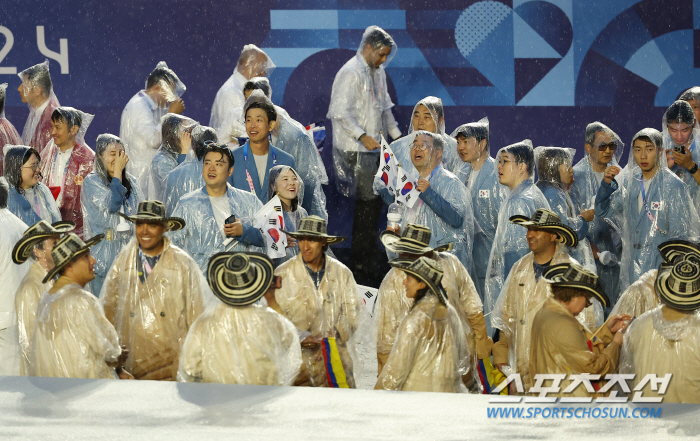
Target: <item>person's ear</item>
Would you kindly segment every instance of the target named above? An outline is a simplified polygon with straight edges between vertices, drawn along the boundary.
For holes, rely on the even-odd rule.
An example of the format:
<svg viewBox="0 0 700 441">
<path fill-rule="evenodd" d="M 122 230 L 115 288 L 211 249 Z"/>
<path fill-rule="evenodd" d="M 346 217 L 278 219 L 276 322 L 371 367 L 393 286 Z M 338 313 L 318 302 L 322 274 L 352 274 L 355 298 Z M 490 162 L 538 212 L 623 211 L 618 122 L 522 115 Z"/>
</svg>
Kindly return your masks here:
<svg viewBox="0 0 700 441">
<path fill-rule="evenodd" d="M 593 154 L 593 147 L 591 144 L 585 143 L 584 148 L 587 153 L 592 156 Z"/>
<path fill-rule="evenodd" d="M 269 130 L 270 132 L 274 131 L 274 130 L 276 126 L 277 121 L 275 120 L 271 120 L 273 121 L 270 121 L 268 125 L 269 125 Z"/>
<path fill-rule="evenodd" d="M 75 137 L 79 130 L 79 127 L 76 125 L 75 125 L 71 128 L 70 133 L 72 137 Z"/>
<path fill-rule="evenodd" d="M 229 175 L 229 178 L 232 174 L 234 170 L 234 166 L 231 166 L 229 169 L 228 177 Z"/>
<path fill-rule="evenodd" d="M 418 290 L 424 289 L 427 288 L 427 284 L 425 282 L 421 281 L 419 281 Z"/>
<path fill-rule="evenodd" d="M 487 144 L 487 140 L 485 139 L 484 139 L 479 142 L 478 143 L 478 147 L 480 152 L 485 150 Z"/>
</svg>

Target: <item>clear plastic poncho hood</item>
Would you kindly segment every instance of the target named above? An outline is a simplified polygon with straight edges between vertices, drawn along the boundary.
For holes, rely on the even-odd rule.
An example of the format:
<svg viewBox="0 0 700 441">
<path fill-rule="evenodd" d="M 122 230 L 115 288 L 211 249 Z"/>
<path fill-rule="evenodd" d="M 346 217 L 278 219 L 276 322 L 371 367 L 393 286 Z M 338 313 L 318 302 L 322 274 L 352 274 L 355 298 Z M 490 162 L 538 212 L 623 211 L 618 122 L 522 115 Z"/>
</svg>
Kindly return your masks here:
<svg viewBox="0 0 700 441">
<path fill-rule="evenodd" d="M 157 83 L 161 88 L 163 90 L 166 101 L 171 102 L 175 101 L 181 97 L 186 91 L 186 87 L 182 82 L 174 71 L 168 67 L 166 61 L 160 61 L 149 76 L 155 73 L 163 73 L 168 79 L 159 79 Z M 148 88 L 147 83 L 145 89 Z"/>
<path fill-rule="evenodd" d="M 234 72 L 237 71 L 247 78 L 251 78 L 265 76 L 269 77 L 276 66 L 268 55 L 262 50 L 254 44 L 248 44 L 243 47 Z"/>
<path fill-rule="evenodd" d="M 357 55 L 364 59 L 364 50 L 368 43 L 373 51 L 378 51 L 385 47 L 391 47 L 391 51 L 386 60 L 381 66 L 386 67 L 395 56 L 398 48 L 392 37 L 384 30 L 376 25 L 373 25 L 366 28 L 363 34 L 361 42 L 358 48 Z"/>
<path fill-rule="evenodd" d="M 69 129 L 80 121 L 80 125 L 78 131 L 75 136 L 75 141 L 80 144 L 85 144 L 85 135 L 95 116 L 86 112 L 81 111 L 72 107 L 67 107 L 63 106 L 55 109 L 54 112 L 58 112 L 61 116 L 63 120 L 69 128 Z"/>
</svg>

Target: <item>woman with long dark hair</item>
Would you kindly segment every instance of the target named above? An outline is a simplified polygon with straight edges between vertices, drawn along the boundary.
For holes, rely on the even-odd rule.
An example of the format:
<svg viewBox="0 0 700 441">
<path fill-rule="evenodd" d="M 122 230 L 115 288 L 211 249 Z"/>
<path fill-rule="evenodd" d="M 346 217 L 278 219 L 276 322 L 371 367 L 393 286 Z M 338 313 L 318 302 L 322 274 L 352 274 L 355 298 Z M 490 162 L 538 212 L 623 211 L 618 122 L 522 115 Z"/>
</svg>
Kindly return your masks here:
<svg viewBox="0 0 700 441">
<path fill-rule="evenodd" d="M 45 220 L 49 223 L 54 223 L 62 219 L 54 198 L 47 186 L 40 182 L 41 178 L 41 161 L 39 153 L 31 147 L 21 145 L 19 146 L 5 146 L 5 176 L 9 184 L 8 209 L 28 225 L 33 225 L 41 220 Z"/>
</svg>

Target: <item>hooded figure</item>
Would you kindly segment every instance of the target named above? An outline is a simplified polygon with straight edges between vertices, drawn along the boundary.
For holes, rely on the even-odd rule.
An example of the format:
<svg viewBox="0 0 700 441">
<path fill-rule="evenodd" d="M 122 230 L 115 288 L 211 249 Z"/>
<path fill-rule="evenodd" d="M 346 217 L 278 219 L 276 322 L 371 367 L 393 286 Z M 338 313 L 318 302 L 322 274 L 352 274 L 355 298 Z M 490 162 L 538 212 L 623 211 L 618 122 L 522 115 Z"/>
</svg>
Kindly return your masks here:
<svg viewBox="0 0 700 441">
<path fill-rule="evenodd" d="M 308 216 L 307 212 L 300 204 L 304 197 L 305 187 L 304 182 L 294 168 L 282 165 L 277 165 L 270 169 L 269 174 L 269 183 L 267 195 L 268 201 L 277 195 L 282 203 L 283 213 L 283 222 L 282 227 L 285 231 L 296 232 L 302 219 Z M 298 245 L 293 237 L 289 236 L 285 257 L 272 260 L 276 268 L 299 253 L 299 249 Z"/>
<path fill-rule="evenodd" d="M 700 266 L 695 258 L 688 259 L 680 258 L 673 264 L 661 264 L 654 286 L 662 305 L 644 314 L 632 322 L 625 336 L 620 365 L 620 374 L 634 374 L 634 387 L 638 386 L 648 374 L 653 374 L 658 378 L 669 377 L 671 382 L 659 388 L 652 388 L 648 382 L 641 392 L 645 398 L 662 397 L 664 402 L 692 403 L 700 404 L 700 328 L 700 293 L 697 282 L 700 277 Z"/>
<path fill-rule="evenodd" d="M 443 104 L 440 98 L 432 96 L 428 96 L 418 101 L 414 107 L 408 133 L 409 135 L 415 131 L 422 130 L 443 136 L 444 142 L 444 146 L 443 163 L 445 168 L 451 172 L 458 174 L 459 170 L 466 166 L 461 160 L 457 152 L 457 143 L 455 139 L 445 133 L 445 121 Z M 391 143 L 391 148 L 400 164 L 408 170 L 415 172 L 415 168 L 411 165 L 411 136 L 406 136 Z"/>
<path fill-rule="evenodd" d="M 55 109 L 60 105 L 54 93 L 49 68 L 49 60 L 26 69 L 18 74 L 22 82 L 18 88 L 22 102 L 27 103 L 30 111 L 22 135 L 22 144 L 32 147 L 41 154 L 44 148 L 51 139 L 51 117 Z"/>
<path fill-rule="evenodd" d="M 622 256 L 620 270 L 620 288 L 624 290 L 646 272 L 657 267 L 663 261 L 657 247 L 662 243 L 674 239 L 683 239 L 697 242 L 700 238 L 700 220 L 694 205 L 688 192 L 688 187 L 673 173 L 668 169 L 661 134 L 658 130 L 648 128 L 640 131 L 633 137 L 630 155 L 627 166 L 621 175 L 617 166 L 606 169 L 604 178 L 596 196 L 595 217 L 615 217 L 621 219 Z M 614 180 L 617 174 L 620 182 Z"/>
<path fill-rule="evenodd" d="M 490 255 L 498 223 L 499 210 L 509 193 L 509 187 L 500 184 L 498 171 L 494 160 L 489 154 L 489 120 L 483 117 L 480 121 L 459 126 L 451 135 L 456 141 L 459 158 L 465 165 L 456 174 L 460 181 L 464 182 L 471 197 L 474 219 L 474 241 L 473 250 L 474 280 L 483 301 L 484 296 L 488 259 L 483 257 Z"/>
<path fill-rule="evenodd" d="M 538 147 L 534 149 L 535 160 L 538 176 L 537 186 L 542 192 L 549 204 L 551 210 L 559 216 L 562 221 L 576 231 L 579 241 L 577 248 L 569 248 L 569 255 L 590 271 L 596 273 L 595 262 L 590 245 L 586 237 L 588 230 L 589 224 L 581 215 L 577 215 L 572 201 L 569 195 L 569 190 L 573 180 L 573 171 L 572 164 L 575 153 L 575 149 L 556 147 Z"/>
<path fill-rule="evenodd" d="M 574 208 L 574 213 L 590 216 L 595 206 L 595 198 L 602 181 L 605 168 L 611 165 L 618 166 L 624 149 L 624 145 L 616 133 L 603 124 L 597 121 L 587 125 L 585 133 L 585 156 L 573 167 L 574 181 L 570 189 L 570 195 Z M 597 273 L 604 292 L 614 300 L 621 291 L 619 287 L 619 263 L 621 256 L 621 243 L 619 237 L 620 220 L 609 216 L 604 218 L 596 212 L 593 221 L 589 222 L 587 238 L 591 246 L 596 262 Z"/>
<path fill-rule="evenodd" d="M 124 144 L 120 138 L 110 134 L 102 134 L 97 137 L 94 168 L 84 181 L 81 197 L 84 223 L 84 236 L 89 237 L 99 234 L 105 234 L 105 239 L 94 246 L 92 252 L 97 262 L 95 266 L 95 280 L 91 282 L 92 293 L 96 296 L 100 294 L 103 282 L 116 256 L 132 238 L 134 228 L 118 214 L 132 215 L 136 213 L 138 205 L 143 198 L 140 188 L 135 178 L 126 171 L 124 164 L 129 160 L 124 151 Z"/>
<path fill-rule="evenodd" d="M 165 207 L 160 201 L 145 201 L 140 204 L 138 214 L 126 219 L 137 225 L 136 235 L 115 259 L 105 280 L 100 297 L 106 317 L 115 327 L 121 342 L 130 351 L 124 367 L 137 379 L 160 380 L 176 380 L 181 347 L 194 320 L 203 312 L 205 305 L 206 282 L 195 261 L 184 251 L 172 244 L 167 237 L 161 235 L 162 251 L 154 256 L 140 245 L 145 235 L 151 235 L 150 240 L 158 234 L 145 225 L 139 226 L 139 222 L 161 224 L 166 231 L 175 231 L 185 226 L 182 219 L 165 217 Z"/>
<path fill-rule="evenodd" d="M 54 194 L 58 193 L 56 200 L 63 220 L 75 222 L 76 226 L 74 233 L 81 237 L 83 233 L 83 222 L 82 211 L 80 201 L 83 181 L 93 169 L 94 163 L 94 152 L 85 142 L 85 134 L 94 116 L 70 107 L 58 107 L 52 115 L 51 119 L 53 136 L 41 154 L 42 166 L 41 172 L 43 176 L 42 181 Z"/>
<path fill-rule="evenodd" d="M 123 140 L 127 155 L 130 159 L 127 171 L 138 180 L 141 187 L 145 187 L 149 175 L 148 170 L 162 142 L 161 118 L 168 112 L 181 113 L 185 108 L 180 98 L 187 88 L 170 68 L 162 60 L 149 75 L 146 82 L 145 89 L 140 91 L 130 99 L 122 112 L 119 137 Z"/>
<path fill-rule="evenodd" d="M 673 103 L 666 111 L 662 120 L 663 145 L 668 159 L 668 167 L 674 173 L 688 186 L 689 193 L 695 204 L 696 208 L 700 208 L 700 193 L 698 189 L 700 181 L 700 175 L 697 164 L 700 164 L 700 150 L 697 146 L 697 141 L 700 137 L 700 128 L 696 123 L 694 109 L 688 101 L 682 99 Z"/>
<path fill-rule="evenodd" d="M 154 200 L 164 201 L 165 197 L 165 187 L 168 174 L 180 164 L 185 161 L 192 142 L 192 132 L 197 123 L 191 119 L 178 114 L 168 113 L 161 119 L 162 139 L 162 143 L 151 163 L 149 173 L 149 178 L 144 191 L 149 199 Z"/>
<path fill-rule="evenodd" d="M 243 47 L 236 66 L 231 76 L 222 86 L 217 93 L 212 107 L 209 125 L 219 132 L 222 128 L 223 123 L 232 110 L 236 108 L 242 108 L 246 101 L 243 95 L 243 88 L 246 82 L 253 78 L 258 77 L 269 76 L 274 69 L 275 65 L 267 54 L 254 44 L 248 44 Z M 229 139 L 222 139 L 221 142 L 229 143 Z"/>
<path fill-rule="evenodd" d="M 4 164 L 4 154 L 3 150 L 5 145 L 20 145 L 22 141 L 20 136 L 16 129 L 10 121 L 5 118 L 5 107 L 7 83 L 2 83 L 0 86 L 0 176 L 3 176 Z"/>
<path fill-rule="evenodd" d="M 205 184 L 202 173 L 204 156 L 206 151 L 207 144 L 216 144 L 218 140 L 216 133 L 211 127 L 196 125 L 192 132 L 192 147 L 188 153 L 187 158 L 167 175 L 164 191 L 164 195 L 167 215 L 171 215 L 180 199 L 185 195 L 197 189 L 202 188 Z"/>
<path fill-rule="evenodd" d="M 45 220 L 50 223 L 61 221 L 61 215 L 51 192 L 47 186 L 40 182 L 42 175 L 40 170 L 42 166 L 39 153 L 33 148 L 26 146 L 9 146 L 5 147 L 5 177 L 10 185 L 8 203 L 8 208 L 28 225 L 32 225 L 41 220 Z"/>
<path fill-rule="evenodd" d="M 520 215 L 532 217 L 537 209 L 544 208 L 549 210 L 549 205 L 543 194 L 533 183 L 534 157 L 531 140 L 524 141 L 501 148 L 496 156 L 498 166 L 499 182 L 511 190 L 507 198 L 502 204 L 499 213 L 498 224 L 489 258 L 485 282 L 484 303 L 484 311 L 487 316 L 493 309 L 496 300 L 501 294 L 501 290 L 514 264 L 529 252 L 526 236 L 526 230 L 521 226 L 508 221 L 513 215 Z M 485 255 L 474 256 L 479 259 L 485 259 Z"/>
<path fill-rule="evenodd" d="M 13 247 L 22 236 L 28 226 L 7 208 L 9 187 L 5 178 L 0 177 L 0 226 L 0 264 L 3 269 L 0 273 L 0 375 L 20 375 L 20 354 L 18 330 L 18 322 L 15 307 L 15 295 L 20 284 L 30 268 L 30 264 L 13 265 L 11 259 Z"/>
</svg>

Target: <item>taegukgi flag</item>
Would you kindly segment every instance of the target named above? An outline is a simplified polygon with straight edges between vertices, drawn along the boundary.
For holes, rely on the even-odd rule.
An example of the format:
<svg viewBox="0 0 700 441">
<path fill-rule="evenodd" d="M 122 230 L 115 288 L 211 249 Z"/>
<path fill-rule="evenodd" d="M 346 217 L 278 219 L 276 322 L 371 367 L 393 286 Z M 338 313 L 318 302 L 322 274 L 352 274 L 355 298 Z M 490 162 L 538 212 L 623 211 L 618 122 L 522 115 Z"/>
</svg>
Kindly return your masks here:
<svg viewBox="0 0 700 441">
<path fill-rule="evenodd" d="M 375 177 L 379 178 L 383 184 L 389 191 L 392 195 L 396 193 L 396 185 L 398 164 L 392 150 L 382 135 L 381 140 L 380 163 Z"/>
<path fill-rule="evenodd" d="M 418 179 L 409 173 L 402 167 L 397 167 L 397 185 L 396 183 L 397 191 L 396 193 L 397 197 L 397 201 L 404 203 L 407 207 L 412 208 L 413 206 L 419 198 L 420 194 L 416 187 Z"/>
<path fill-rule="evenodd" d="M 287 239 L 286 235 L 280 231 L 284 228 L 282 205 L 279 198 L 276 194 L 270 201 L 264 205 L 262 209 L 257 212 L 254 218 L 253 225 L 261 231 L 266 240 L 266 253 L 271 259 L 285 257 L 286 253 Z"/>
</svg>

